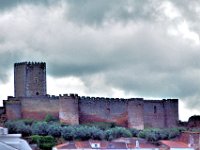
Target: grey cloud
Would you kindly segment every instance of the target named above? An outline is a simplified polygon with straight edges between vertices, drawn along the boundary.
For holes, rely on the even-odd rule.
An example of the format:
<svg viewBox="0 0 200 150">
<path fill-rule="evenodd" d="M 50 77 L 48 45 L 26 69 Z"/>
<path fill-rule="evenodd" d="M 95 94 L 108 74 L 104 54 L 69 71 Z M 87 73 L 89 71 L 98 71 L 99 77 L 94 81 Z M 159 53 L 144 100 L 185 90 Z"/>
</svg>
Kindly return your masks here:
<svg viewBox="0 0 200 150">
<path fill-rule="evenodd" d="M 6 11 L 5 10 L 13 8 L 19 6 L 17 5 L 26 4 L 32 4 L 36 5 L 40 4 L 48 6 L 49 5 L 53 4 L 55 1 L 56 0 L 0 0 L 0 10 Z"/>
<path fill-rule="evenodd" d="M 8 80 L 10 75 L 9 73 L 11 72 L 9 72 L 12 68 L 13 70 L 13 64 L 17 61 L 21 60 L 20 57 L 21 53 L 20 55 L 20 51 L 19 53 L 13 53 L 10 51 L 6 51 L 4 52 L 0 52 L 0 80 L 4 83 L 6 83 Z"/>
<path fill-rule="evenodd" d="M 69 19 L 79 24 L 101 25 L 105 22 L 114 20 L 117 21 L 122 21 L 126 23 L 127 21 L 134 20 L 150 20 L 154 18 L 157 12 L 156 7 L 157 7 L 157 3 L 154 4 L 153 1 L 149 1 L 141 0 L 140 1 L 134 0 L 120 1 L 122 0 L 110 0 L 108 1 L 104 0 L 98 1 L 100 0 L 89 1 L 91 0 L 84 0 L 80 2 L 79 2 L 72 0 L 68 0 L 69 11 L 66 13 L 68 18 Z"/>
</svg>

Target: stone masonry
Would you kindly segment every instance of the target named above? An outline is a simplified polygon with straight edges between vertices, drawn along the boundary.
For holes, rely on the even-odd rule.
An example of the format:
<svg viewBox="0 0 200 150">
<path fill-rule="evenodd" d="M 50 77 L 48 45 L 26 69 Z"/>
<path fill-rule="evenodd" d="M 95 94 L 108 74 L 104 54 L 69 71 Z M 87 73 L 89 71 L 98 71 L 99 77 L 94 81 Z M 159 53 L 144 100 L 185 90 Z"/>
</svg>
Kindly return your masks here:
<svg viewBox="0 0 200 150">
<path fill-rule="evenodd" d="M 92 122 L 113 122 L 120 125 L 127 127 L 133 128 L 142 129 L 146 127 L 157 127 L 161 128 L 168 127 L 173 127 L 177 126 L 178 120 L 178 99 L 149 100 L 145 100 L 142 98 L 132 98 L 128 99 L 118 98 L 90 97 L 79 96 L 76 94 L 67 94 L 56 96 L 51 96 L 46 93 L 46 63 L 37 63 L 24 62 L 20 63 L 14 63 L 14 78 L 15 96 L 13 97 L 9 96 L 4 102 L 5 113 L 8 119 L 28 119 L 28 118 L 40 120 L 44 119 L 47 114 L 49 114 L 57 118 L 62 122 L 68 124 L 78 124 Z"/>
</svg>

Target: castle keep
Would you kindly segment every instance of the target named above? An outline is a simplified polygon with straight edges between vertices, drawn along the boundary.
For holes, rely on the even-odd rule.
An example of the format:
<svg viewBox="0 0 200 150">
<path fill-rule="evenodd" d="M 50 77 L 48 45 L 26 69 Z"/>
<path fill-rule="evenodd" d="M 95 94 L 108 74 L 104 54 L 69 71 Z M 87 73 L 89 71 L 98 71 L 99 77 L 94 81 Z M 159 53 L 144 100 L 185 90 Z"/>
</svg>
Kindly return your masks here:
<svg viewBox="0 0 200 150">
<path fill-rule="evenodd" d="M 129 98 L 131 99 L 115 98 L 91 97 L 79 96 L 76 94 L 65 94 L 57 96 L 51 96 L 46 93 L 46 63 L 37 63 L 23 62 L 21 63 L 14 63 L 14 80 L 15 96 L 13 97 L 9 96 L 7 100 L 4 101 L 5 114 L 8 119 L 15 119 L 28 118 L 40 120 L 44 119 L 47 114 L 53 115 L 54 117 L 58 118 L 61 122 L 69 124 L 78 124 L 90 122 L 114 122 L 117 124 L 127 127 L 142 129 L 145 127 L 158 127 L 162 128 L 167 127 L 173 127 L 177 125 L 178 121 L 178 99 L 149 100 L 145 100 L 142 98 Z"/>
</svg>

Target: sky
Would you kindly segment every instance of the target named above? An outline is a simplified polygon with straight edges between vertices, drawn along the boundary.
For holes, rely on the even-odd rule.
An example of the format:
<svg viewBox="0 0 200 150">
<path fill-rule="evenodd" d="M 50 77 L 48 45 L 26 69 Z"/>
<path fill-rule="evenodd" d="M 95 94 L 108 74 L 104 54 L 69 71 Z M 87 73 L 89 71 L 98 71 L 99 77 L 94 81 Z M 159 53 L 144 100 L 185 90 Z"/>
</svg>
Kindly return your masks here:
<svg viewBox="0 0 200 150">
<path fill-rule="evenodd" d="M 200 4 L 198 0 L 192 0 L 188 1 L 184 0 L 117 0 L 52 0 L 0 0 L 0 100 L 6 99 L 8 95 L 14 96 L 13 66 L 15 62 L 22 62 L 26 61 L 35 62 L 46 62 L 47 66 L 47 90 L 48 94 L 55 95 L 67 93 L 76 93 L 82 96 L 117 97 L 123 98 L 140 97 L 147 99 L 156 99 L 179 98 L 179 117 L 182 121 L 186 121 L 191 116 L 200 114 L 199 106 L 200 102 L 200 32 Z"/>
</svg>

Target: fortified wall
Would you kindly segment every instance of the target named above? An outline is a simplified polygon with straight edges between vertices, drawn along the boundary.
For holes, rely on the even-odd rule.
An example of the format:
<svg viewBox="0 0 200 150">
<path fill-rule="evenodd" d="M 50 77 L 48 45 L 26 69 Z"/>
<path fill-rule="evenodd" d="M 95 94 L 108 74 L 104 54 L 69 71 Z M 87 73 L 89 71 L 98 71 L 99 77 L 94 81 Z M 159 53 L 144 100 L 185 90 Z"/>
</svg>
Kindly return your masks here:
<svg viewBox="0 0 200 150">
<path fill-rule="evenodd" d="M 115 98 L 91 97 L 79 96 L 76 94 L 67 94 L 56 96 L 51 96 L 46 94 L 46 63 L 29 63 L 25 62 L 23 63 L 19 63 L 14 65 L 15 85 L 15 97 L 8 97 L 8 100 L 4 101 L 5 113 L 8 119 L 13 119 L 28 118 L 40 120 L 44 119 L 47 114 L 49 114 L 57 118 L 62 122 L 68 124 L 79 124 L 91 122 L 114 122 L 119 125 L 132 128 L 142 129 L 145 127 L 158 127 L 162 128 L 167 127 L 173 127 L 177 125 L 178 121 L 178 99 L 158 100 L 145 100 L 142 98 L 129 98 L 131 99 Z"/>
</svg>

